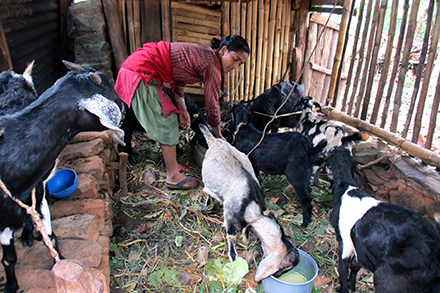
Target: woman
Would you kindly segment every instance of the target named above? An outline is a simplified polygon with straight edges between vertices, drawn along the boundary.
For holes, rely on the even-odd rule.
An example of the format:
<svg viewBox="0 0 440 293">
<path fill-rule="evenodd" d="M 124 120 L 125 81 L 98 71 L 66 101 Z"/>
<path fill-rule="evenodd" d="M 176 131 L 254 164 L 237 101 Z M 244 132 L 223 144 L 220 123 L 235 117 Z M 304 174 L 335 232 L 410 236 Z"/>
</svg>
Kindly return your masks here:
<svg viewBox="0 0 440 293">
<path fill-rule="evenodd" d="M 222 138 L 220 127 L 220 111 L 219 98 L 222 72 L 227 73 L 235 69 L 246 61 L 249 55 L 249 47 L 245 39 L 237 35 L 231 35 L 220 40 L 213 38 L 209 47 L 200 44 L 172 42 L 147 43 L 127 58 L 119 72 L 115 85 L 115 89 L 120 98 L 132 107 L 137 118 L 146 131 L 150 138 L 160 143 L 167 171 L 166 186 L 171 189 L 193 189 L 199 186 L 198 180 L 190 178 L 179 172 L 182 166 L 177 163 L 176 154 L 176 148 L 179 138 L 179 126 L 184 129 L 188 129 L 190 125 L 190 118 L 184 102 L 184 87 L 188 84 L 203 82 L 204 86 L 206 109 L 206 118 L 217 138 Z M 164 83 L 168 83 L 173 92 L 175 104 L 166 93 Z"/>
</svg>

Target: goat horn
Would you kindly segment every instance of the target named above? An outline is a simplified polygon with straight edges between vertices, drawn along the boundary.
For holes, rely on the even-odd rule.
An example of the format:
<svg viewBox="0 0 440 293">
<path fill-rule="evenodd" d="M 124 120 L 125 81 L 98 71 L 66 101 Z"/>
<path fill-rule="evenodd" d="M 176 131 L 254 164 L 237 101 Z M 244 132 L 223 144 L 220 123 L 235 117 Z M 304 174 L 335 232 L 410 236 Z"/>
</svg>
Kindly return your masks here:
<svg viewBox="0 0 440 293">
<path fill-rule="evenodd" d="M 31 71 L 32 73 L 33 66 L 35 62 L 35 60 L 34 60 L 30 63 L 29 63 L 23 74 L 24 75 L 32 76 L 31 75 Z"/>
<path fill-rule="evenodd" d="M 89 76 L 90 78 L 95 84 L 100 85 L 102 81 L 101 77 L 98 74 L 94 73 L 89 73 Z"/>
<path fill-rule="evenodd" d="M 84 71 L 85 69 L 81 65 L 71 62 L 64 60 L 62 61 L 63 63 L 68 69 L 72 71 L 75 70 Z"/>
</svg>

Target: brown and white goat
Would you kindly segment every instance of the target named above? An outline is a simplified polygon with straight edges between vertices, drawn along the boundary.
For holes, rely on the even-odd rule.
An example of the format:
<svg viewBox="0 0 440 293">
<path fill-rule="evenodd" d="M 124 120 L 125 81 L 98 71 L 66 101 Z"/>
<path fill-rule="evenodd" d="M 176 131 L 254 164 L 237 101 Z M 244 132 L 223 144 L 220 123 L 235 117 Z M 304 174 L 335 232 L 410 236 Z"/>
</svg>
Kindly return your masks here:
<svg viewBox="0 0 440 293">
<path fill-rule="evenodd" d="M 230 260 L 234 261 L 237 255 L 235 244 L 236 233 L 234 225 L 238 225 L 240 229 L 246 229 L 245 238 L 250 227 L 260 239 L 265 258 L 259 264 L 254 280 L 258 282 L 275 273 L 279 274 L 297 265 L 299 261 L 299 252 L 286 237 L 283 230 L 272 213 L 265 212 L 268 206 L 264 193 L 256 177 L 248 157 L 226 142 L 213 136 L 205 125 L 199 124 L 209 147 L 205 155 L 202 168 L 202 178 L 205 186 L 204 191 L 224 205 L 224 225 L 226 229 Z"/>
</svg>

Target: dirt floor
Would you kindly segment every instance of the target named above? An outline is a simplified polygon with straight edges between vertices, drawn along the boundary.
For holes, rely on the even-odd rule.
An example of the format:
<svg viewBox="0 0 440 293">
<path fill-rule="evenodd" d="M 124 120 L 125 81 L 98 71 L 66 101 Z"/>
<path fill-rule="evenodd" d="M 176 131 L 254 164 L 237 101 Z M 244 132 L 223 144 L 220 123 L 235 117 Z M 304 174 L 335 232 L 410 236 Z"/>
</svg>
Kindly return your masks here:
<svg viewBox="0 0 440 293">
<path fill-rule="evenodd" d="M 115 222 L 111 246 L 110 262 L 112 269 L 111 292 L 263 292 L 261 284 L 256 284 L 253 279 L 257 265 L 261 260 L 262 252 L 259 240 L 253 235 L 248 245 L 242 244 L 240 235 L 237 244 L 239 255 L 248 262 L 229 263 L 224 229 L 222 225 L 222 206 L 216 200 L 208 198 L 201 188 L 191 191 L 176 191 L 172 192 L 165 187 L 165 168 L 163 164 L 159 145 L 147 137 L 145 133 L 135 133 L 134 140 L 137 164 L 127 168 L 127 178 L 129 195 L 114 204 Z M 319 268 L 319 274 L 315 281 L 313 292 L 335 292 L 339 284 L 337 280 L 337 246 L 333 229 L 329 223 L 332 196 L 328 193 L 328 182 L 322 180 L 317 187 L 313 187 L 313 221 L 306 230 L 300 227 L 302 220 L 301 210 L 293 190 L 284 176 L 271 176 L 259 175 L 259 181 L 265 192 L 271 208 L 276 214 L 288 237 L 296 242 L 297 247 L 309 253 L 315 260 Z M 188 165 L 187 175 L 192 176 L 201 180 L 201 169 L 195 162 L 193 156 L 193 148 L 187 145 L 192 131 L 182 132 L 180 147 L 183 153 L 177 156 L 179 163 Z M 361 270 L 358 276 L 357 292 L 375 292 L 372 288 L 372 274 Z"/>
</svg>

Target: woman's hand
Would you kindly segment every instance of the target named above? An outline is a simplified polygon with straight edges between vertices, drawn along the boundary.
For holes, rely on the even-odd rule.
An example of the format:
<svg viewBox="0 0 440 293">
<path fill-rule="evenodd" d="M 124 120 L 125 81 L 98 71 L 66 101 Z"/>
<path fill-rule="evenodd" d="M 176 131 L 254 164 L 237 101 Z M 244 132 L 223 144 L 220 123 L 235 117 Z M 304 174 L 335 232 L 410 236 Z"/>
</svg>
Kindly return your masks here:
<svg viewBox="0 0 440 293">
<path fill-rule="evenodd" d="M 179 125 L 181 128 L 186 130 L 187 129 L 190 127 L 190 118 L 189 114 L 186 109 L 182 110 L 178 109 L 180 110 L 179 117 Z"/>
<path fill-rule="evenodd" d="M 221 138 L 222 140 L 226 141 L 226 140 L 222 135 L 221 131 L 220 126 L 215 126 L 217 127 L 212 127 L 213 132 L 215 137 L 217 138 Z"/>
</svg>

